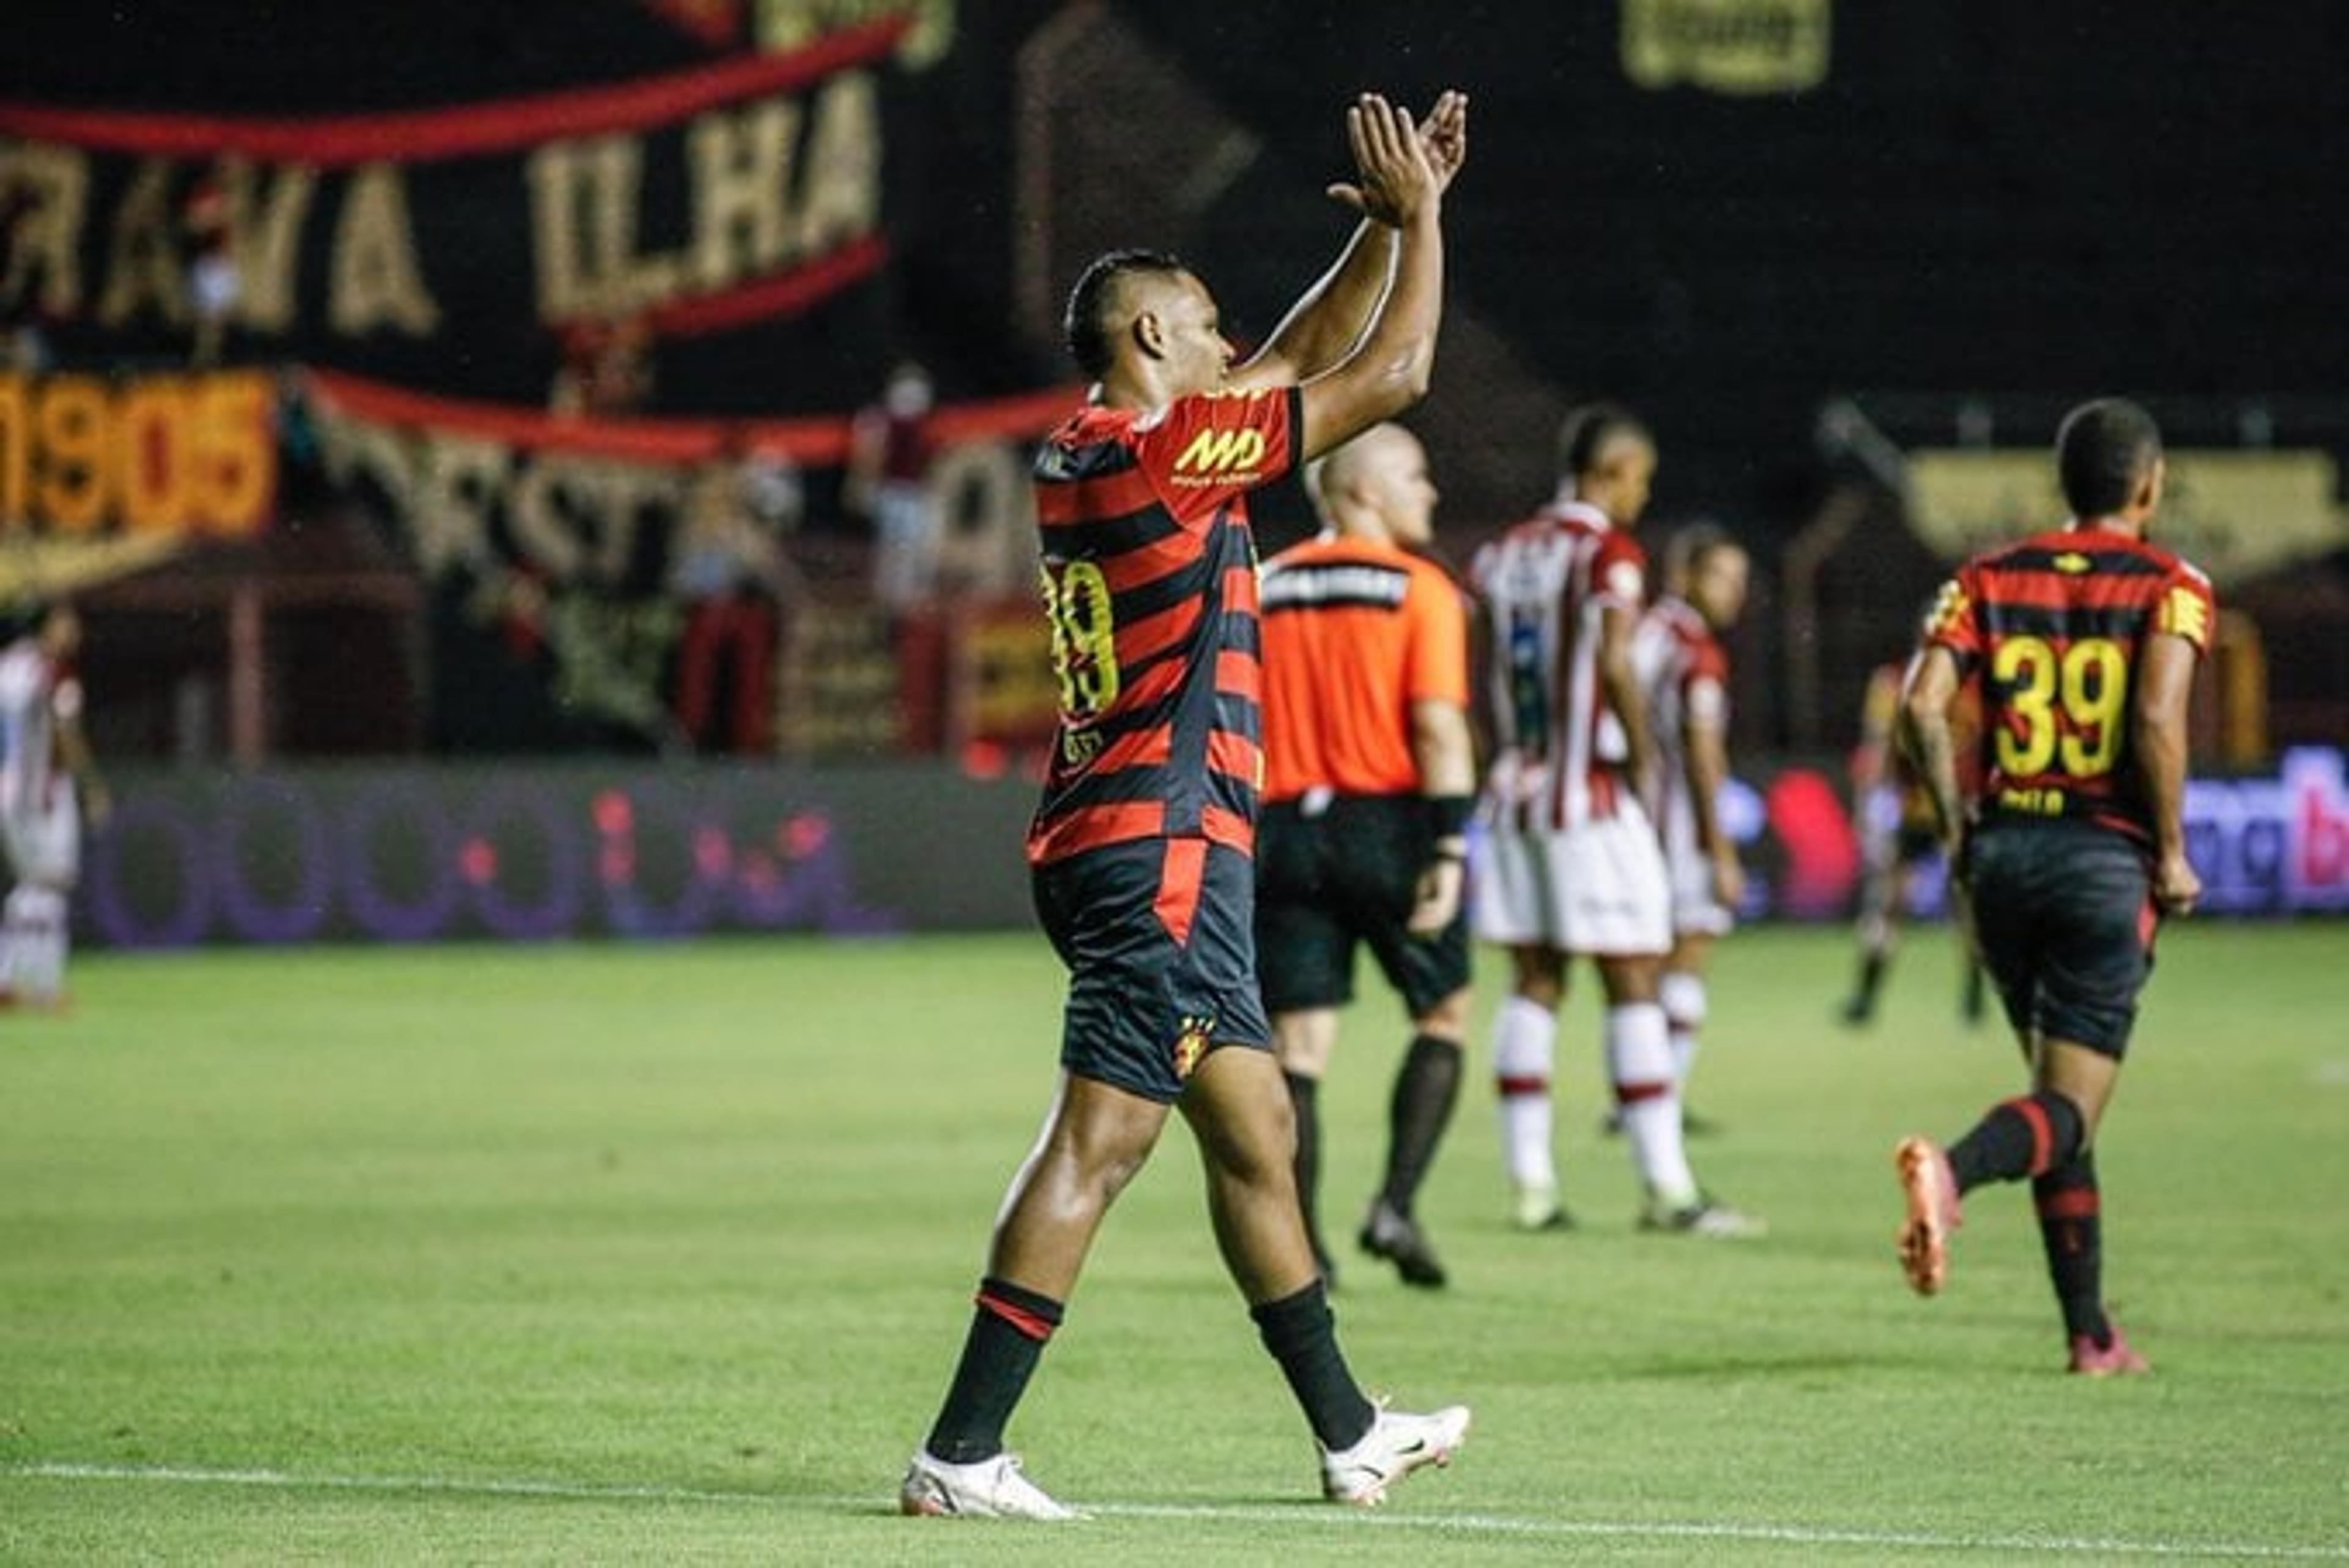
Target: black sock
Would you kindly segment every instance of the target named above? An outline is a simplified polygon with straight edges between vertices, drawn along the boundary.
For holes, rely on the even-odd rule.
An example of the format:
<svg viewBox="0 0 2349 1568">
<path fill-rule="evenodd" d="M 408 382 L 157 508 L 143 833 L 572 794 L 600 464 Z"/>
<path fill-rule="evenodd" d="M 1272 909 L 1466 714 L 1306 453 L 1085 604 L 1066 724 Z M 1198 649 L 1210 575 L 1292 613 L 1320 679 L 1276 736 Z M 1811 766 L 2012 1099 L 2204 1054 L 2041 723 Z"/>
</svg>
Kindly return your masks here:
<svg viewBox="0 0 2349 1568">
<path fill-rule="evenodd" d="M 2101 1241 L 2100 1195 L 2092 1153 L 2084 1151 L 2066 1164 L 2036 1177 L 2032 1185 L 2050 1274 L 2069 1336 L 2088 1336 L 2099 1349 L 2109 1347 L 2112 1334 L 2101 1296 Z"/>
<path fill-rule="evenodd" d="M 2084 1119 L 2073 1100 L 2058 1092 L 2044 1089 L 2000 1103 L 1948 1150 L 1951 1167 L 1961 1192 L 1987 1182 L 2034 1178 L 2069 1163 L 2082 1149 L 2085 1130 Z"/>
<path fill-rule="evenodd" d="M 1265 1345 L 1281 1367 L 1317 1438 L 1327 1449 L 1350 1449 L 1368 1432 L 1377 1412 L 1355 1381 L 1336 1342 L 1333 1321 L 1323 1285 L 1319 1280 L 1288 1298 L 1250 1307 Z"/>
<path fill-rule="evenodd" d="M 1463 1067 L 1463 1050 L 1457 1043 L 1422 1033 L 1413 1037 L 1394 1083 L 1391 1100 L 1389 1153 L 1381 1198 L 1393 1210 L 1408 1218 L 1416 1194 L 1449 1121 L 1456 1101 Z"/>
<path fill-rule="evenodd" d="M 1328 1255 L 1318 1225 L 1318 1191 L 1320 1160 L 1317 1078 L 1283 1072 L 1294 1112 L 1296 1144 L 1294 1158 L 1294 1180 L 1308 1234 L 1318 1262 L 1326 1261 Z"/>
<path fill-rule="evenodd" d="M 1036 1367 L 1044 1345 L 1062 1320 L 1062 1303 L 992 1277 L 982 1280 L 976 1300 L 977 1308 L 952 1384 L 925 1447 L 935 1459 L 967 1465 L 1001 1452 L 1003 1429 Z"/>
<path fill-rule="evenodd" d="M 1871 950 L 1864 953 L 1852 1002 L 1855 1011 L 1866 1012 L 1873 1010 L 1889 955 L 1886 951 Z"/>
</svg>

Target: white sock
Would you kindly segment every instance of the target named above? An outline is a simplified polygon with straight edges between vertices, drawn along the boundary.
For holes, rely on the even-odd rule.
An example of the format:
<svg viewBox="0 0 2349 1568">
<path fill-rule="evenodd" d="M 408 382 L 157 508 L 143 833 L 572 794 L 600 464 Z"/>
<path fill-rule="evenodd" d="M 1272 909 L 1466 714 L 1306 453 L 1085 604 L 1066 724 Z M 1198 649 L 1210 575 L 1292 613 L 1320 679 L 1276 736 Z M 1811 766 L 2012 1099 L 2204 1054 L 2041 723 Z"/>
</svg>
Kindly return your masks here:
<svg viewBox="0 0 2349 1568">
<path fill-rule="evenodd" d="M 68 906 L 66 895 L 58 889 L 27 883 L 11 890 L 0 910 L 0 936 L 5 936 L 5 950 L 0 952 L 0 981 L 25 1000 L 41 1003 L 55 1001 L 60 991 L 67 947 Z"/>
<path fill-rule="evenodd" d="M 1659 996 L 1666 1016 L 1676 1083 L 1684 1093 L 1698 1050 L 1700 1033 L 1707 1016 L 1708 997 L 1702 977 L 1686 971 L 1669 971 L 1661 976 Z"/>
<path fill-rule="evenodd" d="M 1609 1007 L 1605 1019 L 1606 1052 L 1628 1143 L 1642 1181 L 1660 1202 L 1673 1208 L 1685 1207 L 1697 1199 L 1697 1185 L 1685 1156 L 1682 1112 L 1664 1011 L 1660 1003 L 1649 1001 Z"/>
<path fill-rule="evenodd" d="M 1494 1065 L 1499 1090 L 1499 1122 L 1506 1169 L 1517 1187 L 1556 1190 L 1557 1176 L 1552 1149 L 1551 1082 L 1557 1023 L 1552 1010 L 1521 996 L 1512 995 L 1501 1003 L 1495 1024 Z"/>
</svg>

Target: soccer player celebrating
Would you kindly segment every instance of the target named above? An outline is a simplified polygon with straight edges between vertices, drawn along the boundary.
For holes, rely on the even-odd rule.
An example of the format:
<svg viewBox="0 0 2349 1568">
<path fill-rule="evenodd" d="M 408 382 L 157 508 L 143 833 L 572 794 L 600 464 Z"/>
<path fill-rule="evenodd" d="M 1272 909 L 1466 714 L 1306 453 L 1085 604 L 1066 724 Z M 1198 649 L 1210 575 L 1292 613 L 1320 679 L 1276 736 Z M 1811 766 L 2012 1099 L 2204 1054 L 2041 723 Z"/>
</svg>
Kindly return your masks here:
<svg viewBox="0 0 2349 1568">
<path fill-rule="evenodd" d="M 2071 523 L 1971 560 L 1942 590 L 1911 668 L 1902 708 L 1902 738 L 1930 789 L 1945 848 L 1969 887 L 1982 952 L 2030 1066 L 2031 1091 L 1996 1106 L 1947 1150 L 1922 1136 L 1902 1139 L 1894 1158 L 1907 1205 L 1899 1253 L 1912 1288 L 1931 1295 L 1947 1282 L 1949 1241 L 1964 1192 L 1987 1182 L 2030 1179 L 2074 1372 L 2099 1376 L 2148 1370 L 2106 1314 L 2101 1291 L 2100 1194 L 2094 1159 L 2095 1137 L 2127 1044 L 2159 915 L 2189 912 L 2201 888 L 2186 855 L 2182 820 L 2190 684 L 2215 615 L 2211 587 L 2197 569 L 2146 540 L 2166 478 L 2158 429 L 2140 407 L 2112 398 L 2078 406 L 2061 423 L 2055 453 Z M 1961 815 L 1950 714 L 1965 677 L 1981 673 L 1984 786 L 1972 824 Z"/>
<path fill-rule="evenodd" d="M 1004 1451 L 1002 1432 L 1056 1326 L 1108 1206 L 1149 1157 L 1171 1109 L 1189 1121 L 1203 1157 L 1213 1226 L 1226 1262 L 1320 1445 L 1323 1493 L 1333 1501 L 1369 1505 L 1416 1468 L 1447 1462 L 1470 1421 L 1464 1407 L 1421 1416 L 1384 1410 L 1365 1397 L 1341 1355 L 1292 1180 L 1293 1121 L 1258 992 L 1252 932 L 1254 826 L 1260 777 L 1257 587 L 1246 493 L 1415 402 L 1427 389 L 1444 285 L 1441 196 L 1464 154 L 1465 99 L 1447 93 L 1423 127 L 1374 94 L 1348 109 L 1358 182 L 1331 191 L 1365 216 L 1340 259 L 1246 362 L 1238 362 L 1206 285 L 1170 256 L 1126 250 L 1100 257 L 1075 284 L 1065 318 L 1072 357 L 1095 384 L 1093 400 L 1046 440 L 1034 463 L 1045 598 L 1061 692 L 1058 742 L 1027 846 L 1040 919 L 1069 971 L 1058 1094 L 1000 1210 L 965 1346 L 941 1409 L 900 1487 L 905 1512 L 1070 1518 Z"/>
<path fill-rule="evenodd" d="M 1561 490 L 1551 504 L 1481 548 L 1471 565 L 1487 654 L 1483 705 L 1493 744 L 1478 812 L 1486 833 L 1471 897 L 1476 934 L 1510 949 L 1515 987 L 1496 1015 L 1495 1053 L 1505 1157 L 1519 1227 L 1545 1231 L 1571 1223 L 1557 1199 L 1550 1087 L 1558 1009 L 1566 995 L 1568 958 L 1581 953 L 1595 960 L 1605 996 L 1604 1050 L 1626 1140 L 1646 1190 L 1643 1228 L 1719 1238 L 1754 1235 L 1759 1225 L 1702 1194 L 1686 1158 L 1679 1086 L 1659 984 L 1671 940 L 1668 877 L 1657 836 L 1636 784 L 1656 777 L 1650 718 L 1630 651 L 1645 597 L 1646 557 L 1631 533 L 1646 506 L 1658 454 L 1648 430 L 1623 409 L 1596 404 L 1570 413 L 1561 434 Z"/>
<path fill-rule="evenodd" d="M 1708 1008 L 1705 972 L 1713 942 L 1731 929 L 1744 887 L 1737 848 L 1722 823 L 1718 797 L 1729 775 L 1727 748 L 1729 659 L 1722 638 L 1734 626 L 1745 601 L 1751 566 L 1746 550 L 1717 527 L 1701 524 L 1673 536 L 1667 592 L 1645 615 L 1635 639 L 1633 656 L 1650 705 L 1657 757 L 1656 774 L 1647 793 L 1656 804 L 1671 888 L 1672 945 L 1659 982 L 1686 1126 L 1686 1088 Z"/>
<path fill-rule="evenodd" d="M 1467 705 L 1465 614 L 1459 590 L 1444 568 L 1428 556 L 1436 493 L 1420 441 L 1399 425 L 1379 425 L 1321 461 L 1315 478 L 1325 530 L 1268 561 L 1262 581 L 1267 776 L 1256 921 L 1264 996 L 1297 1116 L 1297 1185 L 1325 1281 L 1335 1276 L 1315 1220 L 1319 1145 L 1318 1088 L 1337 1039 L 1339 1009 L 1350 1000 L 1356 946 L 1365 944 L 1407 1008 L 1413 1033 L 1392 1088 L 1387 1168 L 1358 1236 L 1364 1251 L 1392 1262 L 1406 1284 L 1440 1288 L 1447 1277 L 1414 1214 L 1414 1199 L 1456 1103 L 1469 1004 L 1470 950 L 1461 892 L 1476 773 Z"/>
</svg>

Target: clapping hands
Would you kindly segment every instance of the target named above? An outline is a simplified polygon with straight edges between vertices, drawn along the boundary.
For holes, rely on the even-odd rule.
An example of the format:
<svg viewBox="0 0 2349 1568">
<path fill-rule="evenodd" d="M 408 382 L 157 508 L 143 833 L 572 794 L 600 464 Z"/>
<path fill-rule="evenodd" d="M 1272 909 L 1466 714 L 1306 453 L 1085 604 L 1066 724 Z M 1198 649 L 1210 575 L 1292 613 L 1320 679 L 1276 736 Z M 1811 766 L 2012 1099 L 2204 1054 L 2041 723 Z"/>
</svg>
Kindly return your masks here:
<svg viewBox="0 0 2349 1568">
<path fill-rule="evenodd" d="M 1422 210 L 1436 204 L 1465 161 L 1468 100 L 1464 93 L 1448 89 L 1441 94 L 1424 119 L 1415 124 L 1409 112 L 1375 93 L 1364 93 L 1347 111 L 1348 134 L 1359 182 L 1336 182 L 1328 188 L 1329 196 L 1360 213 L 1389 226 L 1401 227 Z"/>
</svg>

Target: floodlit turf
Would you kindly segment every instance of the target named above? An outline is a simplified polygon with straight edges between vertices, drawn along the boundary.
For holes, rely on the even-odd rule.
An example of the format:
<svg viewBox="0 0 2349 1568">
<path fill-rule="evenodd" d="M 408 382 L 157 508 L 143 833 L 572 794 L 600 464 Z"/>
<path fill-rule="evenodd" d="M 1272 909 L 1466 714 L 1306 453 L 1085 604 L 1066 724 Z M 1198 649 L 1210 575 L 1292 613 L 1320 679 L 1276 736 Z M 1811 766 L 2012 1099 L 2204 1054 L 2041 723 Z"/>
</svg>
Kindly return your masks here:
<svg viewBox="0 0 2349 1568">
<path fill-rule="evenodd" d="M 1477 1427 L 1452 1470 L 1412 1480 L 1375 1516 L 1319 1505 L 1311 1444 L 1212 1252 L 1188 1135 L 1177 1125 L 1112 1221 L 1012 1435 L 1040 1482 L 1096 1517 L 1061 1528 L 895 1518 L 894 1487 L 951 1369 L 994 1205 L 1039 1120 L 1051 1082 L 1059 975 L 1032 937 L 89 957 L 69 1019 L 0 1015 L 0 1562 L 218 1563 L 2115 1562 L 2194 1557 L 2349 1561 L 2349 1041 L 2338 1021 L 2349 926 L 2173 930 L 2103 1148 L 2110 1296 L 2156 1375 L 2101 1384 L 2069 1378 L 2023 1189 L 1975 1194 L 1945 1296 L 1912 1298 L 1896 1268 L 1890 1147 L 1908 1130 L 1951 1137 L 2020 1081 L 2001 1032 L 1960 1025 L 1951 950 L 1937 932 L 1913 939 L 1870 1033 L 1832 1023 L 1849 955 L 1838 931 L 1752 930 L 1723 948 L 1694 1104 L 1724 1129 L 1692 1146 L 1703 1179 L 1774 1226 L 1758 1244 L 1641 1237 L 1626 1154 L 1604 1138 L 1589 977 L 1579 976 L 1562 1049 L 1561 1148 L 1578 1232 L 1529 1238 L 1505 1230 L 1489 1090 L 1477 1071 L 1423 1206 L 1454 1288 L 1414 1293 L 1348 1247 L 1339 1321 L 1358 1371 L 1406 1405 L 1468 1400 Z M 1383 1093 L 1402 1037 L 1392 1003 L 1374 992 L 1352 1013 L 1325 1100 L 1331 1228 L 1349 1236 L 1383 1139 Z"/>
</svg>

